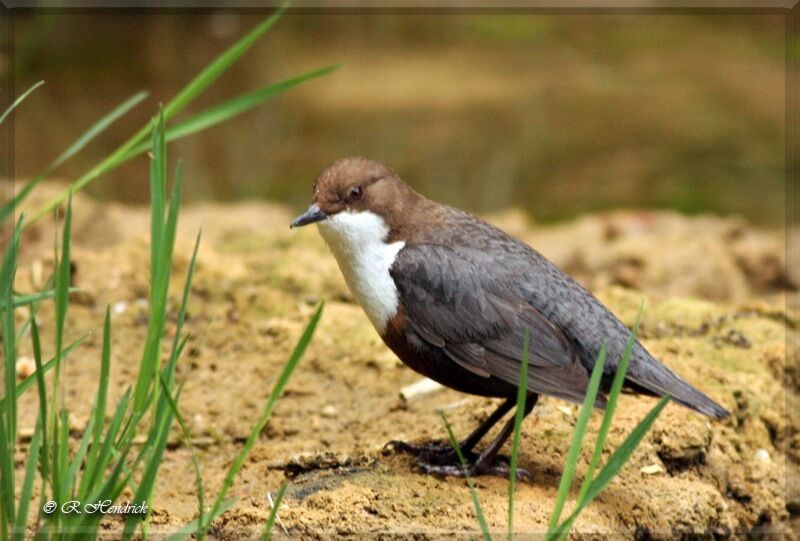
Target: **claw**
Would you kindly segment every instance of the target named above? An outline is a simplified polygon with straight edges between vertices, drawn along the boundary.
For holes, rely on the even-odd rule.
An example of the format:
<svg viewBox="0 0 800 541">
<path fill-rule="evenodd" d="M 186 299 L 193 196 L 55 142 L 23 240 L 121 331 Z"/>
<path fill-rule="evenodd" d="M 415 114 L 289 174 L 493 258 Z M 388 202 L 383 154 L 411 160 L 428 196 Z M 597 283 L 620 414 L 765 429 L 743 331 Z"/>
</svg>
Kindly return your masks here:
<svg viewBox="0 0 800 541">
<path fill-rule="evenodd" d="M 519 481 L 523 481 L 532 484 L 534 480 L 532 473 L 528 470 L 524 468 L 518 467 L 516 471 L 517 479 Z"/>
<path fill-rule="evenodd" d="M 399 440 L 390 440 L 383 445 L 383 450 L 391 451 L 391 450 L 403 452 L 405 447 L 409 445 L 407 443 Z"/>
<path fill-rule="evenodd" d="M 440 477 L 457 477 L 489 475 L 508 478 L 511 474 L 508 458 L 502 455 L 498 456 L 489 464 L 482 464 L 478 456 L 472 452 L 467 452 L 465 458 L 468 462 L 466 472 L 453 448 L 449 442 L 436 441 L 417 444 L 395 440 L 385 443 L 384 449 L 390 449 L 396 452 L 414 455 L 416 459 L 414 467 L 415 471 Z M 516 475 L 518 480 L 533 482 L 533 477 L 529 471 L 523 468 L 517 468 Z"/>
</svg>

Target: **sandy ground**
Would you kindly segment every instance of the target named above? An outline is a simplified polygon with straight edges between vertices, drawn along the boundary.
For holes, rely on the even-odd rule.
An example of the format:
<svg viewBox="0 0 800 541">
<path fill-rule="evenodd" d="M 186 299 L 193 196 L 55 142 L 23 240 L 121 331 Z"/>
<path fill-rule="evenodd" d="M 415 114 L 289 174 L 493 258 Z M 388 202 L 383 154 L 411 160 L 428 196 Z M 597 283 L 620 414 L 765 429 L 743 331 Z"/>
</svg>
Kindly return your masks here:
<svg viewBox="0 0 800 541">
<path fill-rule="evenodd" d="M 437 410 L 445 410 L 458 435 L 465 435 L 494 408 L 494 401 L 443 390 L 405 401 L 398 390 L 421 379 L 387 350 L 347 291 L 333 258 L 312 228 L 289 232 L 290 211 L 277 205 L 252 204 L 191 206 L 183 211 L 171 295 L 175 310 L 195 233 L 202 226 L 203 238 L 186 327 L 192 336 L 178 372 L 187 382 L 180 403 L 199 453 L 209 499 L 215 495 L 225 473 L 263 407 L 273 383 L 317 303 L 328 301 L 318 332 L 234 486 L 235 507 L 214 524 L 213 535 L 225 540 L 259 535 L 270 509 L 266 495 L 288 479 L 289 489 L 278 516 L 291 537 L 376 534 L 421 538 L 479 532 L 465 480 L 434 478 L 412 472 L 412 459 L 382 451 L 388 439 L 428 440 L 446 437 Z M 574 530 L 587 534 L 619 534 L 627 538 L 668 538 L 692 533 L 724 537 L 746 532 L 773 532 L 792 537 L 793 518 L 800 512 L 800 495 L 792 489 L 800 461 L 800 420 L 788 412 L 796 411 L 800 374 L 796 350 L 786 351 L 797 331 L 797 311 L 790 307 L 799 279 L 786 270 L 784 232 L 760 231 L 737 219 L 689 218 L 666 212 L 625 212 L 589 216 L 563 225 L 540 227 L 513 211 L 488 218 L 532 244 L 592 289 L 625 323 L 632 324 L 641 298 L 648 304 L 640 335 L 649 350 L 734 413 L 727 421 L 713 422 L 676 406 L 668 406 L 622 473 L 579 519 Z M 86 423 L 99 371 L 102 320 L 106 304 L 113 309 L 112 400 L 133 382 L 146 328 L 148 210 L 101 204 L 76 196 L 74 238 L 75 295 L 69 313 L 69 336 L 92 335 L 67 361 L 67 402 L 77 437 Z M 540 534 L 547 524 L 578 408 L 544 397 L 522 426 L 521 465 L 533 472 L 533 482 L 518 485 L 515 531 Z M 194 518 L 197 509 L 195 481 L 187 447 L 176 430 L 162 465 L 154 505 L 151 533 L 170 532 Z M 43 222 L 29 230 L 19 273 L 19 290 L 40 287 L 52 263 L 53 223 Z M 484 477 L 475 481 L 491 530 L 506 531 L 507 480 Z M 614 448 L 655 403 L 651 398 L 623 397 L 607 448 Z M 21 403 L 21 430 L 32 428 L 36 403 L 30 392 Z M 45 330 L 53 314 L 49 308 L 40 310 Z M 588 450 L 578 466 L 579 479 L 586 469 Z M 594 435 L 601 417 L 595 414 L 591 427 Z"/>
</svg>

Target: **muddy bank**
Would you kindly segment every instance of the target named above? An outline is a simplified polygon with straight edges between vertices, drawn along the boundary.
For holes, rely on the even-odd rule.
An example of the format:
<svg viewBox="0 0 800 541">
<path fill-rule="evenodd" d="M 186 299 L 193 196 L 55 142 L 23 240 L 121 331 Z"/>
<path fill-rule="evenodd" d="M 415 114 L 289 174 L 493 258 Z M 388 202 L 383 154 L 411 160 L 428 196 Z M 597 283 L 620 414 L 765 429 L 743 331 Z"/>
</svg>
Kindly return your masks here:
<svg viewBox="0 0 800 541">
<path fill-rule="evenodd" d="M 445 409 L 457 433 L 463 436 L 492 410 L 494 401 L 443 390 L 404 402 L 398 389 L 420 379 L 383 346 L 361 309 L 353 303 L 333 260 L 314 230 L 289 231 L 290 211 L 264 202 L 224 206 L 191 206 L 182 213 L 172 294 L 175 309 L 195 234 L 202 225 L 203 235 L 187 327 L 192 336 L 178 372 L 187 382 L 179 403 L 199 450 L 209 499 L 216 493 L 226 470 L 260 412 L 274 380 L 317 303 L 324 298 L 328 304 L 317 334 L 232 490 L 237 505 L 215 524 L 214 535 L 227 540 L 259 534 L 271 507 L 266 496 L 288 478 L 291 483 L 279 516 L 292 536 L 379 533 L 433 537 L 479 529 L 464 480 L 438 479 L 412 473 L 410 458 L 384 453 L 382 447 L 389 439 L 438 439 L 446 436 L 436 410 Z M 676 406 L 668 406 L 624 471 L 576 523 L 576 532 L 666 537 L 689 532 L 727 535 L 756 530 L 790 533 L 792 514 L 800 511 L 800 495 L 790 490 L 800 462 L 800 423 L 794 415 L 800 384 L 797 357 L 786 350 L 797 329 L 797 312 L 786 308 L 799 279 L 786 269 L 783 232 L 756 230 L 740 219 L 688 218 L 669 213 L 623 212 L 591 216 L 557 226 L 540 227 L 511 211 L 490 219 L 531 243 L 588 286 L 627 323 L 632 323 L 642 297 L 648 305 L 640 335 L 650 351 L 734 413 L 730 419 L 714 423 Z M 76 196 L 73 257 L 77 292 L 69 314 L 69 337 L 93 334 L 66 362 L 67 398 L 77 435 L 85 426 L 99 371 L 102 319 L 107 304 L 113 311 L 112 401 L 133 381 L 145 331 L 148 278 L 147 209 L 101 204 Z M 542 532 L 547 523 L 578 408 L 544 397 L 523 426 L 521 465 L 533 472 L 534 482 L 519 486 L 515 524 L 518 533 Z M 154 503 L 153 532 L 172 531 L 196 516 L 196 490 L 188 450 L 176 431 L 164 461 Z M 19 277 L 19 289 L 26 292 L 46 278 L 51 260 L 52 224 L 44 222 L 28 231 Z M 499 478 L 477 479 L 483 509 L 493 530 L 505 532 L 507 483 Z M 609 448 L 616 446 L 655 403 L 652 399 L 625 396 L 609 438 Z M 21 429 L 33 427 L 36 399 L 30 392 L 21 405 Z M 46 329 L 53 312 L 43 307 L 41 317 Z M 584 455 L 577 474 L 582 475 L 588 456 Z"/>
</svg>

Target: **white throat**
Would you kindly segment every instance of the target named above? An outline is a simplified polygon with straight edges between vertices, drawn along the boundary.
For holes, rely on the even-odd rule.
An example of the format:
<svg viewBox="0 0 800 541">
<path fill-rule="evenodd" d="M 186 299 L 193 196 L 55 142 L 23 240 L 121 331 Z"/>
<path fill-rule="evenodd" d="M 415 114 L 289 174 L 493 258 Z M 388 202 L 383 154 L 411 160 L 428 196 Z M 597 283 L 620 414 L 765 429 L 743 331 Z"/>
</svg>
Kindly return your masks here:
<svg viewBox="0 0 800 541">
<path fill-rule="evenodd" d="M 349 289 L 362 307 L 375 328 L 383 335 L 388 321 L 397 313 L 399 298 L 398 291 L 389 271 L 398 253 L 404 246 L 404 241 L 390 243 L 386 242 L 389 229 L 383 219 L 378 215 L 368 211 L 359 212 L 341 212 L 318 223 L 318 230 L 335 256 Z"/>
</svg>

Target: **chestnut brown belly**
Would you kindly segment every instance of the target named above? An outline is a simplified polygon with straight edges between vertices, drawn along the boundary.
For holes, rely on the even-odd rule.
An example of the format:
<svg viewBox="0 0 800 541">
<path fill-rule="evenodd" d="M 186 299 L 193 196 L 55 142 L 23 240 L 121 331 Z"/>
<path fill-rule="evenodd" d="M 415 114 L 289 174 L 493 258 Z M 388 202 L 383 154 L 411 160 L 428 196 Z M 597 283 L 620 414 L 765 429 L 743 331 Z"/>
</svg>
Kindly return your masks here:
<svg viewBox="0 0 800 541">
<path fill-rule="evenodd" d="M 405 320 L 404 310 L 400 310 L 397 315 L 387 324 L 385 333 L 382 337 L 385 344 L 409 367 L 416 372 L 454 390 L 486 397 L 512 397 L 516 395 L 516 386 L 494 377 L 482 377 L 463 368 L 451 359 L 439 348 L 424 341 L 412 330 Z"/>
</svg>

